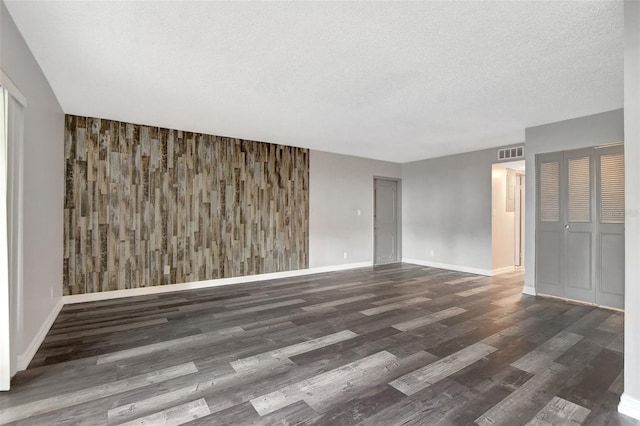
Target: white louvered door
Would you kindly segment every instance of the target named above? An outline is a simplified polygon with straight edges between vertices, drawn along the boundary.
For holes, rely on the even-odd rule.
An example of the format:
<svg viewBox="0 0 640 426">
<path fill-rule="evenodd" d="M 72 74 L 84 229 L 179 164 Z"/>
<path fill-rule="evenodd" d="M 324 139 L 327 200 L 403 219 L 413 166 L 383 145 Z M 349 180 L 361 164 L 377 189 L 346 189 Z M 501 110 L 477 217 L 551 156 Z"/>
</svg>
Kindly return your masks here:
<svg viewBox="0 0 640 426">
<path fill-rule="evenodd" d="M 593 148 L 541 155 L 537 157 L 536 284 L 539 293 L 552 295 L 614 307 L 622 307 L 624 299 L 624 177 L 622 146 L 599 149 Z"/>
</svg>

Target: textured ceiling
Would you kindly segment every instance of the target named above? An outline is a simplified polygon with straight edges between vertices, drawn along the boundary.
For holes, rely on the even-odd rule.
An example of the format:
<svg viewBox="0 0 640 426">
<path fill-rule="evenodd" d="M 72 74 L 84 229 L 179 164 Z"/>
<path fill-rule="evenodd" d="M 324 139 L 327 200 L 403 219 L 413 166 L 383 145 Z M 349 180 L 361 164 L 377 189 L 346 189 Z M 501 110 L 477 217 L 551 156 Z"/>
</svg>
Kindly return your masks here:
<svg viewBox="0 0 640 426">
<path fill-rule="evenodd" d="M 489 2 L 70 2 L 5 1 L 8 8 L 66 112 L 284 144 L 398 162 L 404 162 L 524 141 L 524 128 L 623 107 L 623 6 L 621 1 Z"/>
</svg>

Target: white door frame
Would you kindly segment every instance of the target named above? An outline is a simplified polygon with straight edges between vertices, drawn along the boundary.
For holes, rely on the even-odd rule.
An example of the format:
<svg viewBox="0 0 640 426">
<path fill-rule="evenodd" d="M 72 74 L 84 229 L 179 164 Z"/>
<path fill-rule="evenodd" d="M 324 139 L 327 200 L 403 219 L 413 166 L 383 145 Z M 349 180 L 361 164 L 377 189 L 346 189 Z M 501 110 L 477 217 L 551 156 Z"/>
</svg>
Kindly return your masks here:
<svg viewBox="0 0 640 426">
<path fill-rule="evenodd" d="M 0 301 L 0 391 L 9 390 L 11 379 L 17 370 L 18 349 L 21 345 L 22 326 L 23 234 L 23 162 L 24 122 L 20 123 L 21 129 L 9 129 L 9 97 L 22 107 L 22 120 L 27 106 L 27 100 L 7 75 L 0 68 L 0 90 L 4 89 L 7 96 L 2 98 L 4 103 L 2 110 L 4 113 L 0 118 L 2 122 L 0 138 L 1 159 L 0 170 L 0 193 L 2 198 L 0 215 L 3 219 L 0 223 L 6 224 L 0 232 Z M 8 138 L 17 135 L 21 143 L 10 146 L 12 142 Z"/>
<path fill-rule="evenodd" d="M 515 197 L 515 209 L 514 222 L 515 230 L 514 265 L 521 268 L 524 267 L 524 239 L 525 233 L 523 216 L 525 212 L 525 207 L 524 203 L 525 199 L 525 172 L 516 172 L 516 185 L 517 185 Z"/>
<path fill-rule="evenodd" d="M 8 185 L 8 157 L 7 153 L 8 139 L 8 92 L 3 85 L 0 100 L 2 102 L 0 131 L 0 390 L 4 391 L 9 390 L 11 377 L 14 363 L 12 337 L 13 332 L 12 309 L 12 294 L 9 277 L 9 250 L 7 193 Z"/>
</svg>

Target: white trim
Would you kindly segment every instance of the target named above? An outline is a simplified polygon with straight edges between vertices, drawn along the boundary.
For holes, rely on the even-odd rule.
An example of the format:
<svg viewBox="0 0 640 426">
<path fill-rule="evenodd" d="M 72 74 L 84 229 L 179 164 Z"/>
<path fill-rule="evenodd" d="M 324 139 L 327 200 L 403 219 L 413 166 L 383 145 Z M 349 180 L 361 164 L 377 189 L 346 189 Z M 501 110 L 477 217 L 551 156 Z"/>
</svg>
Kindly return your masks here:
<svg viewBox="0 0 640 426">
<path fill-rule="evenodd" d="M 491 270 L 455 265 L 434 262 L 422 260 L 414 259 L 403 258 L 402 262 L 407 263 L 437 268 L 469 273 L 488 276 L 492 276 L 492 272 Z"/>
<path fill-rule="evenodd" d="M 2 104 L 0 120 L 0 391 L 9 391 L 12 369 L 12 330 L 11 326 L 12 320 L 10 284 L 8 266 L 9 243 L 8 232 L 8 201 L 7 196 L 8 184 L 7 180 L 8 176 L 7 168 L 8 164 L 7 158 L 8 134 L 6 126 L 8 114 L 7 109 L 8 104 L 7 99 L 9 94 L 3 88 L 0 92 L 0 100 Z"/>
<path fill-rule="evenodd" d="M 621 396 L 619 405 L 618 406 L 618 412 L 636 419 L 640 420 L 640 400 L 639 400 L 624 393 Z"/>
<path fill-rule="evenodd" d="M 8 76 L 1 68 L 0 70 L 0 85 L 6 88 L 10 95 L 16 99 L 23 107 L 27 108 L 27 99 Z"/>
<path fill-rule="evenodd" d="M 601 305 L 596 303 L 590 302 L 558 296 L 541 293 L 537 293 L 536 296 L 553 299 L 559 300 L 576 304 L 590 306 L 624 313 L 624 309 L 620 308 L 610 307 L 612 306 Z"/>
<path fill-rule="evenodd" d="M 17 349 L 22 347 L 22 337 L 24 317 L 23 308 L 23 285 L 24 263 L 23 259 L 24 247 L 23 241 L 24 215 L 23 211 L 24 189 L 24 115 L 25 109 L 15 97 L 9 95 L 7 114 L 10 121 L 7 130 L 9 135 L 7 139 L 8 143 L 6 147 L 9 161 L 7 170 L 8 178 L 7 182 L 8 186 L 7 202 L 9 231 L 8 233 L 10 290 L 11 318 L 10 322 L 11 332 L 11 376 L 15 375 L 17 371 Z"/>
<path fill-rule="evenodd" d="M 110 291 L 102 292 L 63 296 L 62 300 L 64 304 L 71 304 L 127 297 L 158 294 L 193 289 L 197 289 L 254 282 L 315 274 L 319 273 L 339 271 L 374 266 L 371 261 L 363 262 L 326 266 L 297 270 L 236 277 L 192 282 L 159 286 Z"/>
<path fill-rule="evenodd" d="M 18 356 L 17 368 L 19 372 L 26 370 L 46 336 L 61 310 L 64 304 L 62 298 L 60 298 L 42 325 L 40 329 L 27 348 L 24 353 Z"/>
<path fill-rule="evenodd" d="M 492 276 L 503 274 L 511 272 L 515 272 L 515 266 L 508 266 L 503 268 L 493 269 L 491 272 Z"/>
<path fill-rule="evenodd" d="M 523 288 L 523 289 L 522 293 L 527 295 L 536 296 L 537 294 L 536 290 L 534 286 L 525 285 Z"/>
<path fill-rule="evenodd" d="M 345 264 L 331 265 L 318 267 L 314 267 L 306 269 L 295 271 L 281 272 L 275 274 L 286 274 L 295 273 L 289 276 L 294 276 L 307 275 L 319 273 L 339 271 L 353 269 L 368 267 L 374 266 L 372 261 L 366 261 L 364 262 L 360 262 Z"/>
</svg>

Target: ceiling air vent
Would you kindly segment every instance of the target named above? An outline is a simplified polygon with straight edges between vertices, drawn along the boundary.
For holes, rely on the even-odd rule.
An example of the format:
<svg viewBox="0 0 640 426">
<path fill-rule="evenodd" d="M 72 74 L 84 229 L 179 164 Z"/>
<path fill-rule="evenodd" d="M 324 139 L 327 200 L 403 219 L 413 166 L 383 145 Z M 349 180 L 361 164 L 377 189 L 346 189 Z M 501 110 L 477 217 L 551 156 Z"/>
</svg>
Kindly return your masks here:
<svg viewBox="0 0 640 426">
<path fill-rule="evenodd" d="M 499 160 L 524 158 L 524 146 L 518 146 L 516 147 L 511 147 L 507 148 L 499 149 L 498 154 L 498 158 Z"/>
</svg>

